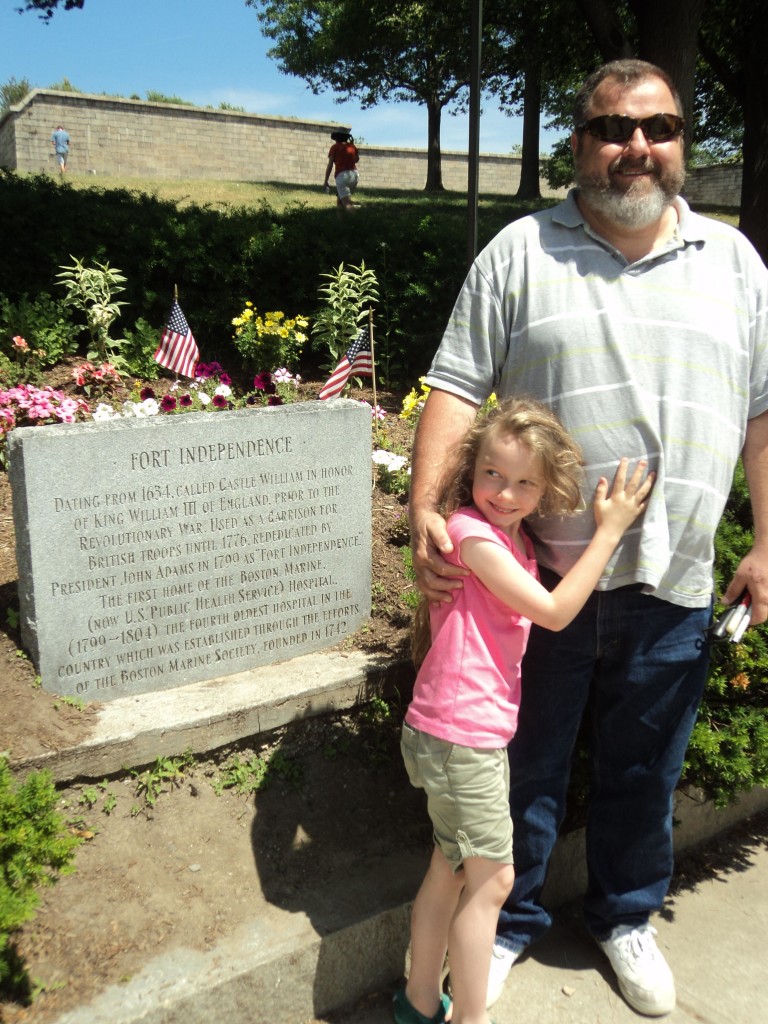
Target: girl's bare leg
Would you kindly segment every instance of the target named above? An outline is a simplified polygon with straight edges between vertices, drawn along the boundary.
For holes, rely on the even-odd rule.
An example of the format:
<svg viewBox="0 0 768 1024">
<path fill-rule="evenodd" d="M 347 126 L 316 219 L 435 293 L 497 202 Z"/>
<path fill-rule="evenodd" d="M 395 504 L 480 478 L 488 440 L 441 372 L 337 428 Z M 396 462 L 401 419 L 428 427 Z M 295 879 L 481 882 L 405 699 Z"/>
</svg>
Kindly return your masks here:
<svg viewBox="0 0 768 1024">
<path fill-rule="evenodd" d="M 435 847 L 429 868 L 414 902 L 411 921 L 411 967 L 406 987 L 406 995 L 410 1003 L 421 1013 L 429 1017 L 436 1013 L 440 1004 L 441 988 L 440 981 L 448 943 L 448 933 L 464 883 L 464 870 L 455 873 L 439 847 Z"/>
<path fill-rule="evenodd" d="M 512 865 L 475 857 L 465 859 L 463 871 L 465 884 L 449 929 L 448 948 L 453 1006 L 452 1024 L 489 1024 L 486 1008 L 487 985 L 494 939 L 499 910 L 511 890 L 514 879 L 514 869 Z"/>
</svg>

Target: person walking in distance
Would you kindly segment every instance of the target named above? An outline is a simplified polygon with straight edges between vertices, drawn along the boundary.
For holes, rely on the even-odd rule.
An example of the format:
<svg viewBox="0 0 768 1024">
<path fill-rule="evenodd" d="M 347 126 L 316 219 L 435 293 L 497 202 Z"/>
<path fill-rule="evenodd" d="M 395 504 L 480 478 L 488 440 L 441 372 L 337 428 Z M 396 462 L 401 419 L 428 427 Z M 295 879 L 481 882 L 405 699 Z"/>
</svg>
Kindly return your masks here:
<svg viewBox="0 0 768 1024">
<path fill-rule="evenodd" d="M 54 150 L 59 169 L 59 173 L 63 176 L 66 173 L 68 156 L 70 145 L 70 138 L 64 127 L 59 124 L 52 134 L 50 141 Z"/>
<path fill-rule="evenodd" d="M 329 150 L 324 182 L 324 186 L 328 191 L 330 172 L 334 170 L 337 195 L 337 207 L 348 211 L 354 209 L 355 205 L 352 200 L 352 195 L 359 184 L 359 175 L 356 168 L 359 160 L 359 154 L 351 134 L 344 131 L 333 131 L 330 136 L 334 143 Z"/>
</svg>

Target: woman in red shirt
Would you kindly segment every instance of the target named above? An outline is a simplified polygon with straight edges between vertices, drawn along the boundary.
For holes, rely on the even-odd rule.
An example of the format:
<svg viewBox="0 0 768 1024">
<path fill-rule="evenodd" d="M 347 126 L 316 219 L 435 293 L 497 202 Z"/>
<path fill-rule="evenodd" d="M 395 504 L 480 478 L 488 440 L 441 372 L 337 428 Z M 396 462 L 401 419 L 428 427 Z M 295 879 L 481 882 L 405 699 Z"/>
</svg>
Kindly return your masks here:
<svg viewBox="0 0 768 1024">
<path fill-rule="evenodd" d="M 335 168 L 335 182 L 338 196 L 337 201 L 337 206 L 347 209 L 355 208 L 351 197 L 358 184 L 359 176 L 355 166 L 360 158 L 351 133 L 340 131 L 331 132 L 331 138 L 335 144 L 329 149 L 328 160 L 325 175 L 324 188 L 329 189 L 329 178 L 331 170 Z"/>
</svg>

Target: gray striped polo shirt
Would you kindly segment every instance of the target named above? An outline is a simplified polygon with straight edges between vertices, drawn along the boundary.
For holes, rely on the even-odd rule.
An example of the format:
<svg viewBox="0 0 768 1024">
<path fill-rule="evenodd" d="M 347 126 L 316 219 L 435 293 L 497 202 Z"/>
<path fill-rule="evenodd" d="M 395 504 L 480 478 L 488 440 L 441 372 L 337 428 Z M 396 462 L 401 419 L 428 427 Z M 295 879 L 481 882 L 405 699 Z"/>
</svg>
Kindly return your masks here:
<svg viewBox="0 0 768 1024">
<path fill-rule="evenodd" d="M 712 591 L 713 537 L 730 490 L 733 471 L 744 441 L 747 420 L 768 409 L 768 271 L 744 235 L 727 225 L 692 213 L 682 199 L 678 199 L 679 227 L 667 246 L 631 264 L 584 223 L 572 192 L 561 205 L 508 224 L 478 256 L 460 293 L 425 383 L 480 404 L 490 395 L 530 394 L 550 404 L 585 450 L 585 511 L 569 518 L 533 518 L 539 562 L 562 574 L 574 564 L 595 528 L 590 498 L 600 475 L 611 477 L 620 457 L 647 458 L 657 478 L 647 511 L 627 532 L 600 582 L 601 590 L 640 582 L 655 596 L 689 608 L 706 606 Z"/>
</svg>

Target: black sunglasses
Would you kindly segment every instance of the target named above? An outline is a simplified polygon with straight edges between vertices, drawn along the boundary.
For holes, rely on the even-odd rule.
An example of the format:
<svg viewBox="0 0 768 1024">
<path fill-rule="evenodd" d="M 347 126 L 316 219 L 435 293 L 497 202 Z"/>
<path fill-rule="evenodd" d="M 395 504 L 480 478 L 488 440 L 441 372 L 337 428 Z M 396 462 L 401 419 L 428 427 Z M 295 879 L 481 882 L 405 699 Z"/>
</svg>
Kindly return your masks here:
<svg viewBox="0 0 768 1024">
<path fill-rule="evenodd" d="M 604 142 L 617 143 L 627 143 L 639 126 L 647 141 L 651 143 L 663 142 L 679 137 L 684 129 L 684 121 L 682 117 L 667 113 L 658 113 L 642 118 L 636 118 L 615 114 L 597 116 L 577 125 L 577 130 L 585 132 Z"/>
</svg>

